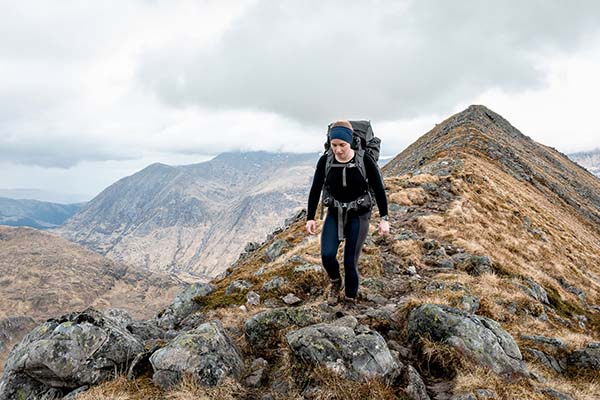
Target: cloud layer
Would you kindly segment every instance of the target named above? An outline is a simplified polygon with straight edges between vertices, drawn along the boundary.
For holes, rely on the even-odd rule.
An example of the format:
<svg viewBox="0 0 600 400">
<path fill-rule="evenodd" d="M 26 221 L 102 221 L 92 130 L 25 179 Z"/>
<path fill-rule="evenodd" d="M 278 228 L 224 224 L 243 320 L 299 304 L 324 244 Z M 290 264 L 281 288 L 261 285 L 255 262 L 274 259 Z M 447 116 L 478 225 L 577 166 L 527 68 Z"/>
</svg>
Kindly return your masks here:
<svg viewBox="0 0 600 400">
<path fill-rule="evenodd" d="M 164 161 L 201 157 L 229 150 L 320 151 L 325 123 L 341 117 L 370 118 L 384 140 L 386 154 L 395 154 L 439 120 L 480 99 L 540 141 L 555 145 L 557 120 L 540 125 L 513 109 L 518 100 L 529 105 L 537 99 L 532 95 L 554 87 L 557 74 L 552 60 L 569 60 L 572 55 L 587 54 L 600 25 L 594 17 L 600 14 L 600 2 L 494 1 L 327 1 L 255 0 L 239 1 L 147 0 L 88 2 L 68 0 L 50 4 L 44 1 L 0 2 L 0 163 L 71 169 L 86 163 L 140 164 L 131 160 L 147 160 L 151 155 Z M 569 93 L 576 97 L 586 81 L 578 82 Z M 571 121 L 580 117 L 575 107 L 567 114 Z M 560 110 L 560 103 L 546 104 L 551 110 Z"/>
</svg>

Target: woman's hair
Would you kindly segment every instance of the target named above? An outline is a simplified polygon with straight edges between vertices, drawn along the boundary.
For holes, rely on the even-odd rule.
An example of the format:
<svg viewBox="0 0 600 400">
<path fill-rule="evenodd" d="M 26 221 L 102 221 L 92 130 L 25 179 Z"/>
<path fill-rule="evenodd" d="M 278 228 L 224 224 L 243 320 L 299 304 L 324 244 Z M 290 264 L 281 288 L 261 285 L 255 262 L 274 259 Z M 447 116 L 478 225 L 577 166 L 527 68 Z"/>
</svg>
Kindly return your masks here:
<svg viewBox="0 0 600 400">
<path fill-rule="evenodd" d="M 334 122 L 331 127 L 342 126 L 347 128 L 351 130 L 353 130 L 353 128 L 349 121 L 345 120 L 340 120 Z"/>
</svg>

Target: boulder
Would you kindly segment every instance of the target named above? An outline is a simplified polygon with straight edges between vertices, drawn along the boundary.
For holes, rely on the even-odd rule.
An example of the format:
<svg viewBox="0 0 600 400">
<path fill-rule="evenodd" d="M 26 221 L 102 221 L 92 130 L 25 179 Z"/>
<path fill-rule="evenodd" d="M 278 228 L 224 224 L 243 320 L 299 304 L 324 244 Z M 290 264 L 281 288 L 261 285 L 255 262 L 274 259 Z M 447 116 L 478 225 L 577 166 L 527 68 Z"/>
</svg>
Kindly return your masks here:
<svg viewBox="0 0 600 400">
<path fill-rule="evenodd" d="M 410 311 L 408 322 L 408 332 L 410 341 L 418 347 L 420 338 L 425 336 L 436 342 L 444 343 L 456 349 L 461 354 L 501 375 L 508 376 L 518 375 L 525 376 L 530 375 L 523 361 L 521 353 L 515 341 L 496 321 L 469 313 L 447 306 L 431 304 L 424 304 Z"/>
<path fill-rule="evenodd" d="M 279 343 L 280 339 L 279 331 L 292 326 L 305 327 L 322 321 L 319 313 L 313 309 L 301 307 L 294 308 L 284 307 L 265 311 L 254 315 L 245 322 L 245 336 L 247 341 L 252 347 L 255 353 L 259 354 L 271 348 L 273 348 Z"/>
<path fill-rule="evenodd" d="M 285 284 L 286 280 L 282 277 L 279 276 L 275 276 L 270 280 L 264 284 L 263 283 L 262 289 L 266 291 L 271 291 L 279 288 Z"/>
<path fill-rule="evenodd" d="M 272 262 L 282 254 L 290 245 L 286 240 L 279 239 L 275 241 L 270 245 L 266 248 L 263 254 L 263 260 L 267 262 Z"/>
<path fill-rule="evenodd" d="M 568 367 L 582 370 L 595 371 L 600 371 L 600 342 L 592 342 L 585 347 L 581 349 L 577 350 L 570 354 L 567 358 Z"/>
<path fill-rule="evenodd" d="M 400 373 L 401 364 L 392 354 L 382 336 L 378 333 L 363 325 L 357 325 L 357 320 L 351 316 L 347 316 L 330 323 L 322 323 L 313 325 L 290 332 L 286 335 L 286 339 L 292 351 L 295 358 L 303 362 L 323 365 L 347 379 L 359 380 L 369 378 L 382 378 L 388 382 L 393 381 Z"/>
<path fill-rule="evenodd" d="M 251 283 L 245 280 L 233 280 L 227 287 L 225 291 L 225 295 L 230 295 L 236 293 L 241 293 L 246 292 L 252 287 Z"/>
<path fill-rule="evenodd" d="M 182 376 L 188 374 L 196 379 L 197 383 L 207 386 L 214 386 L 220 383 L 223 378 L 231 376 L 239 380 L 244 368 L 244 362 L 239 350 L 233 341 L 224 330 L 219 321 L 212 321 L 203 324 L 194 329 L 180 334 L 165 346 L 152 354 L 150 362 L 154 371 L 153 382 L 161 388 L 168 389 L 178 382 Z"/>
<path fill-rule="evenodd" d="M 0 399 L 29 398 L 41 398 L 40 393 L 46 393 L 53 390 L 65 394 L 81 386 L 97 384 L 114 376 L 115 372 L 124 371 L 132 359 L 144 350 L 142 341 L 113 320 L 93 309 L 88 309 L 80 313 L 70 313 L 56 319 L 51 319 L 35 328 L 12 350 L 5 366 L 5 373 L 0 384 Z"/>
<path fill-rule="evenodd" d="M 178 326 L 181 322 L 181 321 L 194 312 L 200 310 L 200 305 L 193 299 L 207 296 L 215 290 L 214 285 L 203 283 L 196 283 L 189 286 L 176 296 L 172 304 L 165 309 L 158 317 L 158 326 L 163 329 L 167 330 L 171 330 Z"/>
</svg>

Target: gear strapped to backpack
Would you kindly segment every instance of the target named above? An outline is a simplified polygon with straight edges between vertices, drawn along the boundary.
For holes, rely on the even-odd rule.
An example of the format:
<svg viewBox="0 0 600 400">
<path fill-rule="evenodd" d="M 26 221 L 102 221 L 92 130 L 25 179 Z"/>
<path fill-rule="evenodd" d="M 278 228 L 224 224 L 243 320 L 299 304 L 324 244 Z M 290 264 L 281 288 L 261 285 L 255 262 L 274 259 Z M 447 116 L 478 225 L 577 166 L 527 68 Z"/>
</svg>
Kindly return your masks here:
<svg viewBox="0 0 600 400">
<path fill-rule="evenodd" d="M 339 164 L 334 164 L 334 154 L 331 148 L 330 140 L 330 132 L 333 124 L 328 125 L 327 140 L 324 146 L 327 157 L 325 168 L 325 176 L 326 178 L 331 169 L 336 167 L 343 168 L 342 177 L 343 181 L 341 185 L 346 186 L 346 168 L 358 168 L 361 174 L 368 184 L 368 180 L 364 160 L 365 155 L 370 157 L 376 164 L 379 158 L 381 140 L 374 136 L 370 121 L 349 121 L 353 129 L 353 140 L 351 147 L 355 152 L 355 162 L 341 165 Z M 344 230 L 347 220 L 347 211 L 368 208 L 372 207 L 374 196 L 370 188 L 362 195 L 356 199 L 350 202 L 344 203 L 337 200 L 332 196 L 326 182 L 323 187 L 322 204 L 320 218 L 323 219 L 323 210 L 325 206 L 330 207 L 336 207 L 338 215 L 338 237 L 342 241 L 344 238 Z M 343 224 L 339 223 L 342 220 Z"/>
</svg>

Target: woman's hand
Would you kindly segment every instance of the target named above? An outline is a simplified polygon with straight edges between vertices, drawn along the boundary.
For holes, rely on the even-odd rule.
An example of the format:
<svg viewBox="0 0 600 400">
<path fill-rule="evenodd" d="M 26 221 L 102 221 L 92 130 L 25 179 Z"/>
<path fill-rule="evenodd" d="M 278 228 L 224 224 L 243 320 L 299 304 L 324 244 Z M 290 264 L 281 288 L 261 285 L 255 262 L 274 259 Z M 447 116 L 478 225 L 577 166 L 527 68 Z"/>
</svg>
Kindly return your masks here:
<svg viewBox="0 0 600 400">
<path fill-rule="evenodd" d="M 308 234 L 310 235 L 314 235 L 316 232 L 316 224 L 315 220 L 308 220 L 306 224 L 306 229 Z"/>
<path fill-rule="evenodd" d="M 379 235 L 384 236 L 389 234 L 390 232 L 390 227 L 389 222 L 385 220 L 381 220 L 379 224 L 379 228 L 378 231 Z"/>
</svg>

